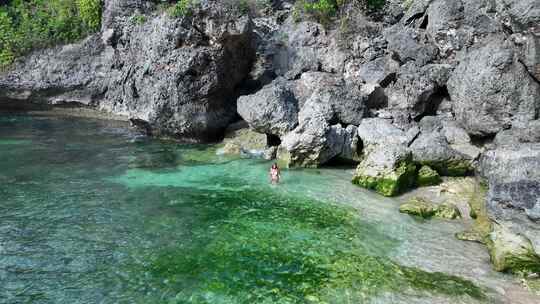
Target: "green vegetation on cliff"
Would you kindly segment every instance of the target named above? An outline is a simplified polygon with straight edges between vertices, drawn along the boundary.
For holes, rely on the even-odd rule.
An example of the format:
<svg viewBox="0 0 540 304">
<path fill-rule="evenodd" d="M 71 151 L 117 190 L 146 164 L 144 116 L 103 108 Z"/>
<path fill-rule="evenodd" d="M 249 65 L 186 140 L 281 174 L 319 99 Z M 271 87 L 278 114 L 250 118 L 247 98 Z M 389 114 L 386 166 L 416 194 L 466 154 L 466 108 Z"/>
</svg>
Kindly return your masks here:
<svg viewBox="0 0 540 304">
<path fill-rule="evenodd" d="M 296 19 L 301 19 L 300 15 L 303 14 L 313 17 L 320 22 L 325 23 L 329 22 L 331 18 L 342 14 L 342 12 L 348 8 L 355 7 L 359 7 L 363 9 L 374 10 L 378 10 L 384 7 L 386 0 L 301 0 L 296 2 L 295 7 L 294 15 Z"/>
<path fill-rule="evenodd" d="M 18 57 L 36 48 L 48 47 L 62 43 L 70 43 L 100 29 L 102 4 L 100 0 L 31 0 L 27 1 L 19 0 L 12 0 L 0 6 L 0 69 L 9 65 Z"/>
</svg>

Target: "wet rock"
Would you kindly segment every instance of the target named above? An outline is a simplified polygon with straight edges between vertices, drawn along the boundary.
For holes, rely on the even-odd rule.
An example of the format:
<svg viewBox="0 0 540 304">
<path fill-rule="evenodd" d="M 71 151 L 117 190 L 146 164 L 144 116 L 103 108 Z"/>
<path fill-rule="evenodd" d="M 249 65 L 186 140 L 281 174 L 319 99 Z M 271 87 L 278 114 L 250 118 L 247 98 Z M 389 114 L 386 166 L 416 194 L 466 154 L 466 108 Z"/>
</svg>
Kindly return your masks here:
<svg viewBox="0 0 540 304">
<path fill-rule="evenodd" d="M 438 172 L 432 169 L 428 166 L 422 166 L 418 172 L 418 176 L 416 182 L 417 185 L 421 187 L 426 186 L 430 186 L 439 184 L 442 180 Z"/>
<path fill-rule="evenodd" d="M 455 236 L 458 240 L 474 242 L 478 243 L 485 244 L 485 241 L 483 236 L 478 232 L 474 230 L 468 230 L 460 232 L 459 232 L 455 234 Z"/>
<path fill-rule="evenodd" d="M 226 133 L 225 138 L 223 142 L 225 145 L 222 152 L 226 154 L 243 155 L 262 156 L 265 152 L 268 146 L 267 135 L 265 134 L 258 133 L 248 128 L 241 128 L 243 129 L 233 130 Z"/>
<path fill-rule="evenodd" d="M 487 244 L 494 268 L 498 271 L 517 273 L 525 272 L 526 273 L 536 273 L 540 272 L 540 256 L 534 250 L 531 241 L 521 235 L 514 233 L 505 227 L 500 225 L 496 224 L 493 231 L 489 236 Z"/>
<path fill-rule="evenodd" d="M 357 168 L 353 179 L 353 183 L 362 187 L 373 190 L 385 196 L 395 196 L 413 187 L 416 179 L 416 167 L 412 162 L 411 153 L 404 145 L 391 145 L 383 148 L 373 148 L 369 153 L 365 154 Z"/>
<path fill-rule="evenodd" d="M 453 219 L 460 218 L 461 214 L 458 208 L 453 204 L 449 203 L 445 203 L 437 205 L 422 198 L 416 197 L 401 205 L 399 209 L 400 213 L 406 213 L 412 215 L 421 217 L 427 219 L 435 217 L 446 219 Z"/>
<path fill-rule="evenodd" d="M 408 203 L 402 204 L 399 208 L 400 213 L 406 213 L 412 215 L 419 216 L 423 218 L 430 218 L 435 215 L 436 211 L 436 206 L 432 203 L 420 198 L 414 198 L 407 202 Z"/>
<path fill-rule="evenodd" d="M 422 165 L 426 165 L 434 169 L 440 174 L 446 176 L 463 176 L 469 174 L 473 169 L 470 157 L 452 148 L 444 135 L 437 131 L 429 133 L 422 132 L 410 147 L 412 152 L 414 161 Z"/>
<path fill-rule="evenodd" d="M 238 112 L 243 119 L 255 130 L 261 133 L 272 134 L 278 136 L 282 136 L 295 128 L 298 123 L 298 104 L 289 83 L 282 79 L 277 80 L 266 86 L 256 93 L 252 95 L 242 96 L 238 99 L 237 106 Z"/>
<path fill-rule="evenodd" d="M 451 203 L 445 203 L 438 205 L 436 208 L 435 214 L 434 216 L 439 218 L 448 219 L 454 219 L 461 218 L 461 213 L 458 207 L 455 205 Z"/>
</svg>

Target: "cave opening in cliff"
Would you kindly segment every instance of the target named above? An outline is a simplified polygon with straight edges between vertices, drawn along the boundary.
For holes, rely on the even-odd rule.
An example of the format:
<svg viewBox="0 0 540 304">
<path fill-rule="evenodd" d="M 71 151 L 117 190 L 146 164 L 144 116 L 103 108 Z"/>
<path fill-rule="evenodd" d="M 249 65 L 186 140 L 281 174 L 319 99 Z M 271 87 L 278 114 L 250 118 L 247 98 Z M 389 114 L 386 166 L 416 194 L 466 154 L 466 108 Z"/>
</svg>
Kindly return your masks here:
<svg viewBox="0 0 540 304">
<path fill-rule="evenodd" d="M 415 107 L 416 110 L 421 113 L 413 119 L 418 122 L 425 116 L 436 116 L 439 109 L 443 101 L 450 101 L 451 99 L 448 91 L 446 85 L 438 87 L 430 94 L 425 98 L 420 97 L 420 101 Z"/>
</svg>

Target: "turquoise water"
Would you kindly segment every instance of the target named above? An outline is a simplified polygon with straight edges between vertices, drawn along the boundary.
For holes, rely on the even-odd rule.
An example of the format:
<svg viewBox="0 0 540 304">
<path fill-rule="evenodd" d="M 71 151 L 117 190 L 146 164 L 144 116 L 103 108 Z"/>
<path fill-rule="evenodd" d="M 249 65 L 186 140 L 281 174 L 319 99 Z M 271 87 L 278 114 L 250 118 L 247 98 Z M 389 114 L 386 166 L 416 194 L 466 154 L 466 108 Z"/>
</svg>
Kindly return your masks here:
<svg viewBox="0 0 540 304">
<path fill-rule="evenodd" d="M 269 186 L 267 174 L 268 163 L 262 160 L 230 158 L 216 155 L 216 146 L 183 145 L 144 138 L 114 123 L 78 119 L 17 116 L 0 116 L 0 277 L 0 303 L 509 303 L 504 295 L 513 278 L 492 272 L 485 251 L 480 245 L 455 241 L 451 235 L 461 229 L 459 223 L 439 221 L 421 223 L 397 212 L 397 203 L 355 187 L 348 182 L 350 171 L 329 169 L 286 171 L 281 185 Z"/>
</svg>

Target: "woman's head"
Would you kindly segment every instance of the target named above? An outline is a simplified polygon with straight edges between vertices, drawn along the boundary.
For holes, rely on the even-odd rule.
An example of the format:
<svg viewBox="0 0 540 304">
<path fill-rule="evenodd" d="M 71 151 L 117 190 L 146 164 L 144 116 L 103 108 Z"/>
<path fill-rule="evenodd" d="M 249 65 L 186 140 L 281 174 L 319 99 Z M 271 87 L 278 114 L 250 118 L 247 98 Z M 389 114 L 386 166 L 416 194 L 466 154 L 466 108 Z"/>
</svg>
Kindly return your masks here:
<svg viewBox="0 0 540 304">
<path fill-rule="evenodd" d="M 272 169 L 277 169 L 278 167 L 277 163 L 275 163 L 272 165 Z"/>
</svg>

